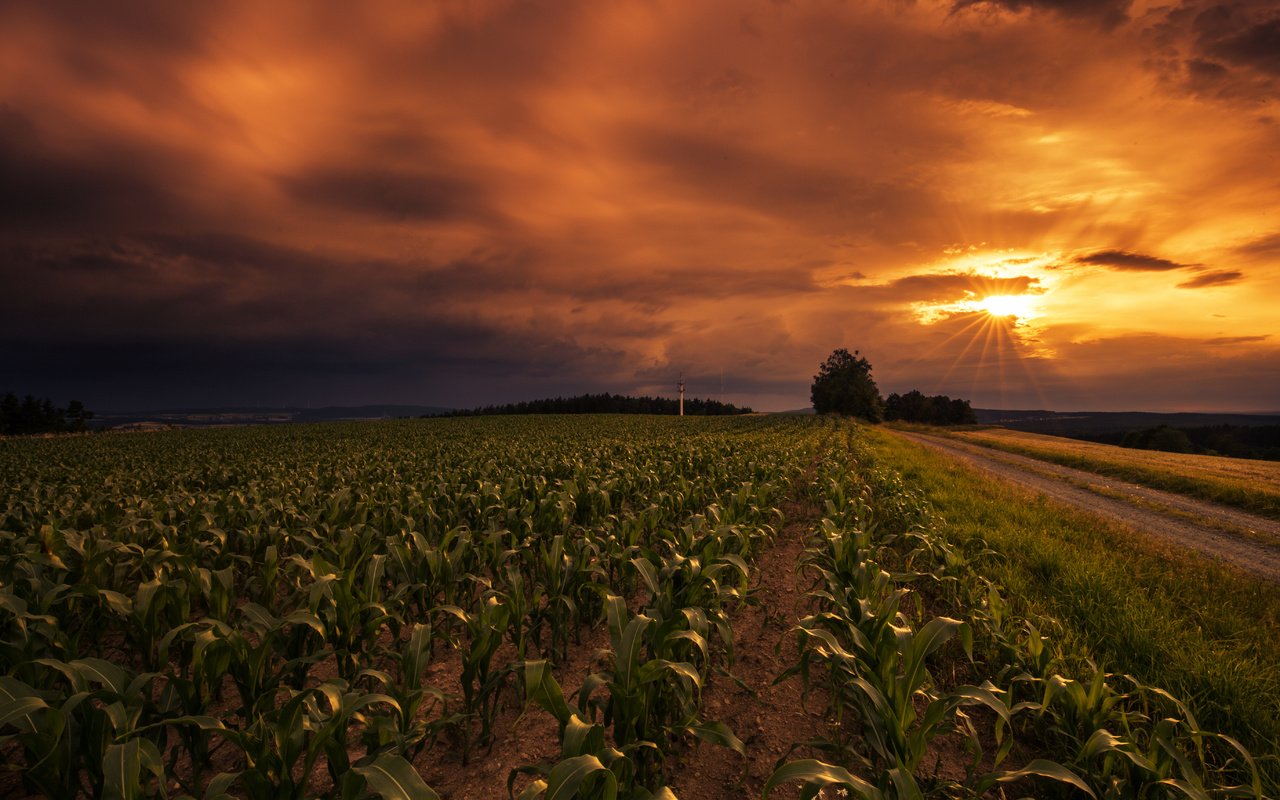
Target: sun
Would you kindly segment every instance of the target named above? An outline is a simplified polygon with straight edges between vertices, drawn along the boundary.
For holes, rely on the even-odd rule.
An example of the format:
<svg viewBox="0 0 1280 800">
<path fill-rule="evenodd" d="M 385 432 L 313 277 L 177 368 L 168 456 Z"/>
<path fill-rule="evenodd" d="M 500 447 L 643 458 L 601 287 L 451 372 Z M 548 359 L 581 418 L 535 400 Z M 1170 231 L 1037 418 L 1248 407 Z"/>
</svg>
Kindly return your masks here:
<svg viewBox="0 0 1280 800">
<path fill-rule="evenodd" d="M 991 295 L 972 302 L 974 309 L 984 312 L 993 317 L 1014 317 L 1021 321 L 1037 316 L 1033 295 Z"/>
</svg>

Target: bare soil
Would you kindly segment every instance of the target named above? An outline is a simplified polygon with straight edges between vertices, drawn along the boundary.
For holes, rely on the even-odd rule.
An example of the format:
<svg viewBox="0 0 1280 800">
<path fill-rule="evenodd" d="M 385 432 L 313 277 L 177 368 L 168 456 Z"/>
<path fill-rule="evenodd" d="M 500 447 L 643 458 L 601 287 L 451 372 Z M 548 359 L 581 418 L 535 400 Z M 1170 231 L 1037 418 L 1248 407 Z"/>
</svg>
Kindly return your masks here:
<svg viewBox="0 0 1280 800">
<path fill-rule="evenodd" d="M 1121 524 L 1161 542 L 1197 551 L 1267 581 L 1280 582 L 1280 522 L 1218 505 L 1015 454 L 964 444 L 950 439 L 912 432 L 895 431 L 891 433 L 945 454 L 986 475 L 1039 492 L 1053 500 Z"/>
<path fill-rule="evenodd" d="M 803 700 L 798 676 L 774 685 L 775 679 L 790 666 L 795 651 L 794 638 L 787 633 L 808 611 L 807 597 L 808 585 L 795 569 L 805 545 L 808 532 L 821 510 L 797 504 L 784 510 L 789 520 L 770 549 L 763 553 L 755 567 L 760 582 L 755 593 L 758 604 L 747 606 L 732 615 L 737 660 L 732 673 L 747 687 L 725 678 L 717 679 L 704 694 L 705 718 L 727 724 L 744 743 L 749 758 L 745 760 L 730 750 L 702 743 L 679 757 L 669 785 L 678 797 L 693 800 L 712 800 L 760 796 L 765 782 L 784 758 L 823 758 L 822 752 L 804 746 L 791 751 L 792 744 L 838 738 L 823 715 L 828 701 L 825 692 L 817 687 Z M 799 785 L 779 788 L 770 796 L 780 798 L 797 797 Z"/>
</svg>

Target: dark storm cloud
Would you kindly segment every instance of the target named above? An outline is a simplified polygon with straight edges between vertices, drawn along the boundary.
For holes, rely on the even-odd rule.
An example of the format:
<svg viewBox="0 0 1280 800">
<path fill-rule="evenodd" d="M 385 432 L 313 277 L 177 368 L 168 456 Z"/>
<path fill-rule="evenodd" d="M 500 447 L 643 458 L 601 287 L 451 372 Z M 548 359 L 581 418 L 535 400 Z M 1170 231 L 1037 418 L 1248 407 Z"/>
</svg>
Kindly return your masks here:
<svg viewBox="0 0 1280 800">
<path fill-rule="evenodd" d="M 201 330 L 216 338 L 310 332 L 359 337 L 381 325 L 410 324 L 425 310 L 439 318 L 441 310 L 469 298 L 497 296 L 522 286 L 504 283 L 510 264 L 479 259 L 413 267 L 391 262 L 342 260 L 235 235 L 209 234 L 186 236 L 170 235 L 41 247 L 17 245 L 5 249 L 0 264 L 0 277 L 14 291 L 0 298 L 0 331 L 44 330 L 57 337 L 59 330 L 112 333 L 127 339 L 135 336 L 137 320 L 145 320 L 147 333 L 155 337 Z"/>
<path fill-rule="evenodd" d="M 1237 271 L 1225 271 L 1206 272 L 1183 282 L 1177 284 L 1177 288 L 1190 289 L 1224 285 L 1237 283 L 1245 279 L 1244 273 Z"/>
<path fill-rule="evenodd" d="M 1075 258 L 1074 263 L 1098 266 L 1102 266 L 1121 271 L 1167 271 L 1185 268 L 1189 265 L 1179 263 L 1160 257 L 1144 254 L 1120 250 L 1103 250 L 1088 255 Z"/>
<path fill-rule="evenodd" d="M 1236 64 L 1251 67 L 1280 77 L 1280 14 L 1268 19 L 1236 26 L 1241 16 L 1229 6 L 1216 6 L 1203 14 L 1205 21 L 1203 25 L 1198 25 L 1202 35 L 1200 46 L 1204 52 L 1214 57 Z"/>
<path fill-rule="evenodd" d="M 476 377 L 497 376 L 490 386 L 547 385 L 562 393 L 579 384 L 600 388 L 627 370 L 625 354 L 607 345 L 581 341 L 574 332 L 509 324 L 460 310 L 469 297 L 501 302 L 500 272 L 481 263 L 458 263 L 397 277 L 385 275 L 394 265 L 355 265 L 244 238 L 212 235 L 195 237 L 161 237 L 111 244 L 86 243 L 76 250 L 50 252 L 26 246 L 7 248 L 0 258 L 0 281 L 13 291 L 0 298 L 0 373 L 16 385 L 41 387 L 116 405 L 145 404 L 148 395 L 182 403 L 182 392 L 196 392 L 213 403 L 295 400 L 304 388 L 358 403 L 374 394 L 412 399 L 412 392 L 450 392 L 435 383 L 462 377 L 470 383 L 449 401 L 469 405 L 486 399 Z M 369 285 L 368 275 L 382 272 L 378 285 Z"/>
<path fill-rule="evenodd" d="M 437 220 L 468 219 L 477 221 L 497 216 L 487 205 L 482 189 L 473 182 L 445 174 L 421 174 L 413 171 L 365 168 L 323 168 L 312 172 L 285 178 L 281 181 L 288 193 L 297 200 L 394 220 Z"/>
<path fill-rule="evenodd" d="M 68 24 L 69 3 L 9 4 L 6 13 L 42 23 L 53 30 L 92 32 L 94 40 L 123 45 L 133 49 L 171 54 L 191 54 L 203 49 L 207 42 L 212 22 L 216 22 L 229 5 L 221 0 L 176 6 L 167 0 L 127 0 L 109 5 L 96 3 L 74 3 L 74 24 Z"/>
<path fill-rule="evenodd" d="M 194 396 L 211 405 L 258 405 L 301 404 L 312 393 L 328 402 L 359 404 L 380 396 L 409 400 L 429 394 L 459 405 L 474 405 L 493 395 L 484 389 L 545 384 L 562 393 L 577 385 L 601 388 L 616 373 L 623 355 L 608 349 L 582 345 L 570 339 L 516 335 L 485 326 L 439 320 L 354 336 L 290 338 L 221 341 L 202 332 L 186 338 L 115 340 L 83 342 L 0 337 L 0 372 L 16 386 L 37 386 L 60 397 L 77 397 L 103 408 L 136 408 L 191 403 Z M 457 379 L 465 382 L 460 389 L 451 383 Z"/>
<path fill-rule="evenodd" d="M 1276 96 L 1280 89 L 1275 79 L 1280 75 L 1280 16 L 1271 2 L 1207 2 L 1203 0 L 1184 0 L 1179 4 L 1153 9 L 1149 14 L 1150 25 L 1144 30 L 1151 50 L 1150 62 L 1159 73 L 1174 82 L 1181 81 L 1186 89 L 1202 98 L 1256 106 Z"/>
<path fill-rule="evenodd" d="M 146 220 L 157 226 L 178 217 L 181 201 L 155 176 L 149 175 L 149 155 L 135 147 L 105 141 L 97 152 L 57 153 L 42 143 L 42 131 L 29 119 L 10 107 L 0 107 L 0 230 L 26 231 L 56 229 L 74 226 L 83 229 Z"/>
<path fill-rule="evenodd" d="M 1202 59 L 1191 59 L 1186 62 L 1188 70 L 1193 80 L 1200 82 L 1216 82 L 1226 77 L 1228 73 L 1227 68 L 1218 63 Z"/>
<path fill-rule="evenodd" d="M 8 337 L 27 336 L 44 339 L 78 338 L 91 341 L 149 339 L 161 342 L 165 337 L 203 334 L 215 339 L 251 337 L 269 326 L 287 327 L 295 322 L 312 329 L 304 309 L 323 299 L 334 276 L 331 264 L 299 252 L 234 236 L 212 235 L 192 237 L 161 237 L 8 248 L 0 262 L 0 278 L 17 291 L 0 298 L 0 331 Z M 329 320 L 343 316 L 341 308 Z"/>
<path fill-rule="evenodd" d="M 1220 63 L 1200 58 L 1193 58 L 1186 61 L 1188 87 L 1197 95 L 1229 97 L 1233 87 L 1230 82 L 1230 71 Z"/>
</svg>

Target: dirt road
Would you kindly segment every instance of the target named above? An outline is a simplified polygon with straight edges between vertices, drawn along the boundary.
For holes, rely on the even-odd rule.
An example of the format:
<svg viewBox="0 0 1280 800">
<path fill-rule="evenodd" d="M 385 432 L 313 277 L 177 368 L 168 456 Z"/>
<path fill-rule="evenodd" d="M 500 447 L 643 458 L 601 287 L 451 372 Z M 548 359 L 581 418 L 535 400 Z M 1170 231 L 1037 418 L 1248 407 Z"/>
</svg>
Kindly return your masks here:
<svg viewBox="0 0 1280 800">
<path fill-rule="evenodd" d="M 1202 552 L 1249 573 L 1280 584 L 1280 522 L 1209 503 L 1026 457 L 931 435 L 896 431 L 892 433 L 943 453 L 989 475 L 1038 491 L 1058 502 L 1123 523 L 1147 536 Z"/>
</svg>

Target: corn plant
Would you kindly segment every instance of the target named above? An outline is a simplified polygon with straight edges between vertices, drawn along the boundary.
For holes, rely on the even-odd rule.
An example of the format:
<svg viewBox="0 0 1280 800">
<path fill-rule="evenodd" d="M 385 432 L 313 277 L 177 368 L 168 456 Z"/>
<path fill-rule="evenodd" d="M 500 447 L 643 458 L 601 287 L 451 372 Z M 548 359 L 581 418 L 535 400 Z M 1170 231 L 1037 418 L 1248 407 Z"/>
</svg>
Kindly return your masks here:
<svg viewBox="0 0 1280 800">
<path fill-rule="evenodd" d="M 82 782 L 74 733 L 67 730 L 74 708 L 84 699 L 79 697 L 52 697 L 10 676 L 0 676 L 0 746 L 12 747 L 22 754 L 24 764 L 5 764 L 6 770 L 20 772 L 23 784 L 28 790 L 51 797 L 71 797 L 84 790 Z"/>
<path fill-rule="evenodd" d="M 228 740 L 241 752 L 245 766 L 239 772 L 219 774 L 209 783 L 223 793 L 235 785 L 251 800 L 282 798 L 302 800 L 311 796 L 309 787 L 314 773 L 322 757 L 333 783 L 332 796 L 345 798 L 360 796 L 369 770 L 384 754 L 370 753 L 353 764 L 349 757 L 349 729 L 354 724 L 365 724 L 369 716 L 367 709 L 386 705 L 399 714 L 395 700 L 387 695 L 354 692 L 341 679 L 332 679 L 312 688 L 300 691 L 279 690 L 281 702 L 272 710 L 257 717 L 251 725 L 242 729 L 229 728 L 216 719 L 206 716 L 180 717 L 161 723 L 165 727 L 190 726 Z M 376 769 L 375 782 L 389 778 Z M 385 768 L 390 762 L 384 759 L 380 762 Z"/>
<path fill-rule="evenodd" d="M 384 628 L 388 628 L 394 637 L 399 631 L 400 619 L 389 608 L 382 593 L 386 556 L 380 554 L 364 557 L 363 552 L 348 558 L 350 563 L 338 566 L 319 554 L 309 560 L 295 554 L 288 559 L 310 580 L 306 587 L 309 613 L 320 620 L 324 636 L 336 658 L 339 675 L 348 681 L 354 680 L 368 651 L 377 641 Z"/>
<path fill-rule="evenodd" d="M 463 694 L 463 712 L 468 720 L 477 719 L 481 726 L 479 741 L 486 744 L 490 739 L 493 721 L 497 713 L 498 696 L 510 673 L 507 668 L 493 669 L 493 658 L 503 639 L 510 617 L 510 609 L 498 595 L 488 592 L 475 612 L 468 612 L 456 606 L 441 606 L 435 611 L 461 624 L 466 636 L 463 645 L 461 682 Z M 473 741 L 470 724 L 460 725 L 463 742 L 464 764 L 469 757 Z"/>
<path fill-rule="evenodd" d="M 514 795 L 513 787 L 518 776 L 525 773 L 537 776 L 520 793 L 521 800 L 533 800 L 544 797 L 622 798 L 626 800 L 675 800 L 674 794 L 664 786 L 649 787 L 638 778 L 634 755 L 646 749 L 658 750 L 657 744 L 643 743 L 629 747 L 630 755 L 606 742 L 606 730 L 603 724 L 586 721 L 578 707 L 567 702 L 546 661 L 533 661 L 524 664 L 526 696 L 556 718 L 560 726 L 561 758 L 555 764 L 520 767 L 512 771 L 508 779 L 508 793 Z"/>
<path fill-rule="evenodd" d="M 0 715 L 17 729 L 16 738 L 24 751 L 27 765 L 23 778 L 28 784 L 54 796 L 68 796 L 82 790 L 82 777 L 93 795 L 136 792 L 142 784 L 141 772 L 132 768 L 121 771 L 121 758 L 128 764 L 141 764 L 149 774 L 163 776 L 158 748 L 164 741 L 153 736 L 122 750 L 119 745 L 123 737 L 133 736 L 160 716 L 152 699 L 156 673 L 135 674 L 101 659 L 79 659 L 69 662 L 43 658 L 39 663 L 59 677 L 60 689 L 41 692 L 12 678 L 0 678 L 0 706 L 10 709 Z"/>
<path fill-rule="evenodd" d="M 606 656 L 613 665 L 611 669 L 588 676 L 578 694 L 578 703 L 592 722 L 599 714 L 610 729 L 615 745 L 634 762 L 638 781 L 646 782 L 660 774 L 661 761 L 669 743 L 682 733 L 745 753 L 742 744 L 724 724 L 700 721 L 699 712 L 703 676 L 690 662 L 658 657 L 655 653 L 672 652 L 679 643 L 688 642 L 705 653 L 705 641 L 696 631 L 660 629 L 656 620 L 643 614 L 631 616 L 622 598 L 612 594 L 605 599 L 612 649 Z M 601 697 L 595 694 L 602 689 L 607 696 Z"/>
<path fill-rule="evenodd" d="M 465 723 L 464 718 L 449 714 L 446 695 L 442 690 L 424 683 L 423 674 L 431 658 L 433 628 L 428 625 L 415 625 L 398 653 L 397 677 L 393 678 L 386 673 L 368 669 L 362 674 L 374 677 L 382 684 L 384 694 L 395 700 L 396 715 L 374 717 L 366 734 L 366 740 L 374 742 L 374 750 L 389 745 L 411 760 L 425 747 L 431 744 L 441 729 Z M 432 716 L 435 707 L 441 707 L 441 714 Z"/>
</svg>

